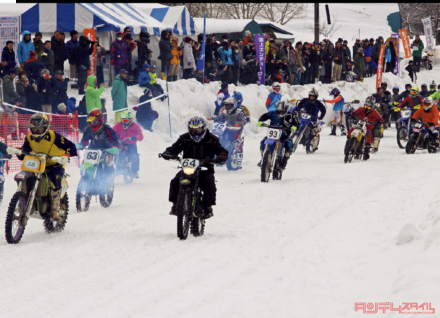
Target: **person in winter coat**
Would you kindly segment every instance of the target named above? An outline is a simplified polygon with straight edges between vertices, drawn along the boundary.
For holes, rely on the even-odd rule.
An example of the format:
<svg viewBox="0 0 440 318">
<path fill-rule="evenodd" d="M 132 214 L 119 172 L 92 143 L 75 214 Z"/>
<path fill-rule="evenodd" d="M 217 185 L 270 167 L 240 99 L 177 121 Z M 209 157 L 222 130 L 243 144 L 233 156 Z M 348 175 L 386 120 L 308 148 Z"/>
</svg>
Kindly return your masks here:
<svg viewBox="0 0 440 318">
<path fill-rule="evenodd" d="M 185 37 L 184 39 L 183 48 L 183 79 L 189 79 L 191 75 L 193 70 L 196 66 L 194 58 L 192 49 L 192 45 L 189 43 L 193 40 L 189 37 Z"/>
<path fill-rule="evenodd" d="M 357 53 L 359 48 L 362 47 L 362 43 L 360 39 L 358 38 L 357 38 L 354 45 L 353 45 L 352 49 L 353 55 L 353 60 L 354 58 L 355 57 Z"/>
<path fill-rule="evenodd" d="M 209 70 L 213 62 L 213 42 L 211 37 L 206 37 L 205 48 L 205 70 Z M 174 56 L 174 53 L 173 54 Z"/>
<path fill-rule="evenodd" d="M 104 71 L 103 69 L 106 64 L 106 55 L 110 55 L 110 52 L 100 45 L 99 41 L 99 37 L 97 38 L 96 59 L 96 73 L 98 84 L 100 84 L 104 83 Z"/>
<path fill-rule="evenodd" d="M 63 77 L 63 71 L 58 69 L 55 73 L 55 77 L 53 79 L 53 88 L 54 100 L 52 106 L 52 112 L 55 113 L 57 112 L 57 106 L 62 103 L 66 104 L 68 99 L 67 92 L 68 85 L 69 79 L 68 77 Z"/>
<path fill-rule="evenodd" d="M 384 44 L 386 45 L 385 49 L 384 58 L 386 63 L 385 72 L 393 72 L 394 70 L 394 68 L 392 64 L 392 56 L 391 51 L 392 51 L 390 47 L 390 42 L 388 41 Z"/>
<path fill-rule="evenodd" d="M 76 67 L 78 75 L 78 90 L 80 95 L 85 95 L 84 87 L 86 83 L 87 79 L 87 70 L 90 69 L 90 64 L 89 55 L 93 54 L 95 42 L 89 41 L 87 37 L 83 36 L 80 36 L 79 41 L 79 45 L 75 48 Z"/>
<path fill-rule="evenodd" d="M 233 63 L 231 58 L 232 52 L 231 46 L 226 42 L 222 42 L 222 47 L 221 47 L 217 50 L 220 55 L 222 60 L 222 64 L 225 72 L 223 76 L 223 81 L 229 83 L 227 84 L 231 83 L 232 79 L 233 79 L 232 68 Z"/>
<path fill-rule="evenodd" d="M 333 72 L 332 71 L 333 79 L 332 77 L 333 82 L 339 81 L 341 76 L 342 69 L 342 65 L 344 62 L 346 58 L 345 52 L 342 49 L 339 42 L 337 42 L 336 45 L 334 52 L 334 60 L 333 58 L 334 63 Z"/>
<path fill-rule="evenodd" d="M 412 82 L 414 82 L 414 78 L 417 79 L 417 74 L 416 76 L 417 68 L 416 66 L 415 66 L 413 61 L 409 61 L 409 63 L 405 70 L 408 71 L 408 75 L 410 76 Z"/>
<path fill-rule="evenodd" d="M 20 71 L 18 75 L 18 79 L 15 83 L 16 91 L 22 102 L 22 107 L 25 108 L 27 107 L 26 93 L 25 91 L 27 86 L 29 86 L 29 81 L 27 77 L 27 75 L 25 71 Z"/>
<path fill-rule="evenodd" d="M 40 69 L 44 68 L 47 56 L 42 56 L 42 61 L 41 63 L 37 63 L 37 53 L 33 51 L 30 52 L 30 57 L 26 62 L 24 67 L 24 71 L 28 74 L 28 79 L 29 77 L 30 84 L 35 84 L 40 77 L 41 76 Z"/>
<path fill-rule="evenodd" d="M 152 64 L 151 69 L 149 72 L 150 80 L 150 86 L 148 86 L 153 92 L 154 97 L 164 94 L 164 91 L 162 87 L 157 83 L 157 79 L 156 66 Z M 159 99 L 162 101 L 164 101 L 167 97 L 168 96 L 164 96 Z"/>
<path fill-rule="evenodd" d="M 162 30 L 164 31 L 161 31 L 161 37 L 159 43 L 160 56 L 157 58 L 161 60 L 161 75 L 163 80 L 166 80 L 165 73 L 165 67 L 168 73 L 170 69 L 170 63 L 173 58 L 172 49 L 173 45 L 170 43 L 171 31 L 166 30 Z M 189 58 L 189 54 L 185 54 L 187 55 L 187 62 L 190 57 Z M 184 43 L 188 43 L 190 42 L 186 42 Z M 185 64 L 184 67 L 185 69 Z"/>
<path fill-rule="evenodd" d="M 257 80 L 258 79 L 257 74 L 259 70 L 259 66 L 258 62 L 253 55 L 249 55 L 242 61 L 243 69 L 241 75 L 240 82 L 244 85 L 251 84 L 255 84 Z"/>
<path fill-rule="evenodd" d="M 149 49 L 148 45 L 150 42 L 150 35 L 147 31 L 143 30 L 142 30 L 138 39 L 134 40 L 137 44 L 138 59 L 136 62 L 136 67 L 134 71 L 133 72 L 133 77 L 136 78 L 138 77 L 138 73 L 143 67 L 145 63 L 149 64 L 151 63 L 150 58 L 153 51 Z"/>
<path fill-rule="evenodd" d="M 374 62 L 378 65 L 378 61 L 380 53 L 381 47 L 383 44 L 384 46 L 384 40 L 382 36 L 379 36 L 376 42 L 373 47 L 373 53 L 372 57 Z"/>
<path fill-rule="evenodd" d="M 138 83 L 140 87 L 147 87 L 150 85 L 150 81 L 151 79 L 149 73 L 151 68 L 150 67 L 146 62 L 143 66 L 143 68 L 139 71 L 138 78 Z"/>
<path fill-rule="evenodd" d="M 116 35 L 116 40 L 112 42 L 110 51 L 111 59 L 111 63 L 114 67 L 115 74 L 120 74 L 121 69 L 126 69 L 128 64 L 128 55 L 127 51 L 128 49 L 127 44 L 123 41 L 123 37 L 122 32 L 117 32 Z"/>
<path fill-rule="evenodd" d="M 137 148 L 137 141 L 142 141 L 144 138 L 141 127 L 133 121 L 133 115 L 129 110 L 125 110 L 121 115 L 122 121 L 117 123 L 113 128 L 120 141 L 124 141 L 123 144 L 127 149 L 127 154 L 130 160 L 131 164 L 131 172 L 135 178 L 139 178 L 139 156 Z M 121 168 L 120 164 L 116 165 Z M 128 140 L 123 140 L 128 138 Z"/>
<path fill-rule="evenodd" d="M 41 72 L 41 77 L 37 80 L 38 93 L 41 100 L 43 112 L 48 113 L 52 113 L 53 95 L 53 90 L 54 86 L 52 77 L 47 69 L 43 69 Z"/>
<path fill-rule="evenodd" d="M 15 98 L 19 97 L 19 96 L 16 91 L 14 85 L 14 78 L 15 80 L 17 74 L 15 69 L 11 69 L 7 72 L 9 73 L 3 77 L 3 92 L 4 102 L 9 103 L 11 103 Z"/>
<path fill-rule="evenodd" d="M 65 44 L 63 40 L 61 38 L 61 33 L 60 31 L 56 31 L 52 37 L 51 39 L 52 47 L 52 51 L 54 52 L 55 60 L 54 71 L 59 70 L 64 71 L 64 61 L 66 60 L 65 53 Z"/>
<path fill-rule="evenodd" d="M 170 63 L 170 69 L 168 73 L 168 81 L 172 82 L 173 81 L 177 81 L 178 76 L 179 72 L 180 62 L 180 56 L 181 58 L 183 52 L 182 51 L 178 44 L 178 36 L 174 33 L 171 38 L 171 43 L 173 46 L 172 50 L 173 58 Z"/>
<path fill-rule="evenodd" d="M 73 114 L 77 111 L 76 102 L 76 98 L 74 97 L 70 97 L 67 101 L 66 105 L 68 114 L 69 113 L 73 113 Z"/>
<path fill-rule="evenodd" d="M 3 62 L 7 62 L 7 65 L 4 67 L 3 74 L 8 74 L 8 70 L 10 69 L 14 69 L 16 65 L 15 54 L 15 53 L 13 49 L 13 41 L 8 41 L 7 40 L 6 45 L 3 49 L 1 57 L 1 61 Z"/>
<path fill-rule="evenodd" d="M 367 39 L 366 41 L 365 39 L 363 48 L 364 54 L 364 59 L 365 63 L 366 75 L 368 75 L 368 77 L 372 76 L 373 72 L 373 70 L 376 70 L 377 69 L 377 65 L 373 59 L 373 47 Z"/>
<path fill-rule="evenodd" d="M 100 110 L 102 110 L 102 108 L 100 96 L 104 93 L 105 89 L 105 83 L 102 83 L 98 89 L 96 88 L 98 84 L 97 85 L 97 80 L 96 76 L 92 75 L 91 75 L 87 77 L 87 83 L 88 85 L 85 92 L 85 101 L 87 113 L 96 108 Z"/>
<path fill-rule="evenodd" d="M 246 37 L 244 39 L 244 45 L 250 44 L 249 43 L 249 41 L 252 40 L 252 36 L 250 31 L 248 30 L 246 30 L 245 33 Z"/>
<path fill-rule="evenodd" d="M 336 136 L 336 129 L 337 125 L 340 128 L 341 132 L 341 136 L 346 136 L 345 127 L 342 121 L 342 111 L 344 107 L 344 99 L 339 89 L 335 88 L 329 93 L 335 97 L 331 100 L 325 100 L 326 103 L 334 104 L 333 108 L 333 112 L 332 119 L 330 122 L 332 126 L 332 131 L 330 135 L 332 135 Z"/>
<path fill-rule="evenodd" d="M 127 108 L 127 79 L 128 71 L 122 68 L 119 75 L 117 75 L 112 87 L 111 94 L 113 102 L 113 111 L 116 111 Z M 117 123 L 121 121 L 121 116 L 122 112 L 115 112 L 115 122 Z"/>
<path fill-rule="evenodd" d="M 354 58 L 354 67 L 353 72 L 356 73 L 356 74 L 361 82 L 363 82 L 365 74 L 365 67 L 366 63 L 364 61 L 364 56 L 363 49 L 364 48 L 360 47 Z"/>
<path fill-rule="evenodd" d="M 310 61 L 311 68 L 310 79 L 310 83 L 314 84 L 317 77 L 318 77 L 319 65 L 321 64 L 322 58 L 322 52 L 320 48 L 319 42 L 315 41 L 313 46 L 311 50 Z"/>
<path fill-rule="evenodd" d="M 139 99 L 139 106 L 135 107 L 136 113 L 136 118 L 138 122 L 142 127 L 143 129 L 148 130 L 152 132 L 152 125 L 154 120 L 158 118 L 158 113 L 151 108 L 151 102 L 148 101 L 153 97 L 150 89 L 146 88 L 143 93 L 143 94 Z"/>
<path fill-rule="evenodd" d="M 70 78 L 78 78 L 78 74 L 76 66 L 76 56 L 75 51 L 79 44 L 78 38 L 79 36 L 77 31 L 76 30 L 72 30 L 71 32 L 70 30 L 71 39 L 65 45 L 65 56 L 68 60 L 70 68 Z M 79 87 L 75 84 L 71 84 L 71 88 L 77 88 Z"/>
<path fill-rule="evenodd" d="M 127 47 L 127 55 L 128 59 L 127 70 L 129 73 L 130 74 L 132 74 L 132 52 L 136 46 L 136 44 L 131 40 L 133 40 L 130 33 L 128 33 L 123 36 L 123 41 L 126 43 Z"/>
<path fill-rule="evenodd" d="M 25 98 L 21 100 L 25 100 L 25 108 L 36 111 L 40 112 L 44 111 L 43 110 L 41 106 L 41 100 L 39 95 L 37 91 L 37 86 L 35 83 L 31 85 L 25 76 L 22 72 L 20 77 L 20 79 L 16 84 L 17 89 L 17 93 L 20 97 L 22 93 L 23 95 L 22 87 L 24 90 L 24 94 Z M 25 112 L 29 114 L 35 114 L 32 112 Z"/>
<path fill-rule="evenodd" d="M 414 65 L 417 69 L 417 72 L 420 72 L 420 66 L 422 54 L 423 48 L 424 50 L 424 45 L 419 35 L 416 35 L 415 39 L 412 44 L 412 53 L 414 64 Z"/>
<path fill-rule="evenodd" d="M 221 84 L 221 88 L 217 94 L 217 99 L 215 102 L 215 110 L 213 118 L 217 116 L 218 116 L 220 111 L 223 106 L 223 101 L 230 97 L 230 95 L 228 91 L 228 83 L 224 82 Z"/>
<path fill-rule="evenodd" d="M 305 70 L 302 75 L 301 83 L 302 85 L 307 84 L 308 84 L 311 71 L 310 62 L 310 55 L 311 53 L 310 44 L 306 42 L 303 46 L 302 49 L 303 67 L 304 65 Z"/>
<path fill-rule="evenodd" d="M 34 45 L 32 41 L 31 40 L 31 33 L 28 31 L 23 31 L 23 36 L 22 41 L 19 42 L 17 48 L 17 53 L 21 69 L 22 68 L 23 69 L 25 62 L 29 59 L 31 51 L 35 51 Z"/>
<path fill-rule="evenodd" d="M 44 43 L 42 41 L 42 34 L 39 32 L 38 31 L 35 35 L 35 38 L 33 39 L 34 49 L 35 47 L 35 52 L 40 53 L 44 48 Z"/>
<path fill-rule="evenodd" d="M 332 66 L 333 60 L 335 56 L 334 45 L 330 42 L 327 47 L 327 48 L 323 54 L 323 58 L 324 64 L 323 66 L 325 70 L 324 83 L 330 84 L 332 80 Z"/>
<path fill-rule="evenodd" d="M 37 63 L 42 63 L 43 56 L 44 57 L 46 57 L 46 61 L 44 65 L 44 68 L 48 69 L 50 73 L 51 77 L 54 73 L 55 58 L 54 53 L 51 49 L 51 41 L 45 41 L 45 46 L 43 50 L 38 54 Z"/>
</svg>

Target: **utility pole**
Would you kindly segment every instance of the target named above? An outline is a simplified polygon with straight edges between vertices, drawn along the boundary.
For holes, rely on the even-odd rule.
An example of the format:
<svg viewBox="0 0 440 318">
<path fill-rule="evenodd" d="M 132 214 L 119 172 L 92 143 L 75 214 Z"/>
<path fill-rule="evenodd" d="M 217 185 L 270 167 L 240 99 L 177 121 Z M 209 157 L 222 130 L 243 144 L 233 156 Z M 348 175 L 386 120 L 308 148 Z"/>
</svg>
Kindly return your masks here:
<svg viewBox="0 0 440 318">
<path fill-rule="evenodd" d="M 314 9 L 315 27 L 315 41 L 318 41 L 319 43 L 319 3 L 315 3 L 314 5 Z"/>
</svg>

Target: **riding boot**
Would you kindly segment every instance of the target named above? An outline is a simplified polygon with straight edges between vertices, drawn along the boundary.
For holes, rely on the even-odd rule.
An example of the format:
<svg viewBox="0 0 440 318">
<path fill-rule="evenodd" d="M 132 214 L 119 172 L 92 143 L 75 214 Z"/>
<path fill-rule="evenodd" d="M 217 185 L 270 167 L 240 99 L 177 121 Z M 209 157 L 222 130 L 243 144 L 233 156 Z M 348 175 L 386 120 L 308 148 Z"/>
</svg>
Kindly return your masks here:
<svg viewBox="0 0 440 318">
<path fill-rule="evenodd" d="M 178 76 L 173 76 L 173 81 L 176 82 L 178 80 Z"/>
<path fill-rule="evenodd" d="M 330 136 L 336 136 L 336 125 L 332 125 L 332 130 Z"/>
<path fill-rule="evenodd" d="M 56 220 L 60 220 L 59 209 L 60 211 L 60 203 L 61 189 L 55 190 L 51 189 L 51 214 L 52 218 Z"/>
<path fill-rule="evenodd" d="M 290 159 L 292 152 L 286 152 L 285 154 L 282 162 L 280 168 L 282 171 L 285 170 L 289 159 Z"/>
<path fill-rule="evenodd" d="M 373 148 L 372 153 L 376 153 L 378 150 L 378 149 L 380 142 L 380 138 L 378 137 L 374 137 L 373 146 Z"/>
<path fill-rule="evenodd" d="M 345 136 L 347 135 L 345 130 L 345 126 L 342 122 L 341 124 L 340 122 L 339 127 L 341 131 L 341 136 Z"/>
<path fill-rule="evenodd" d="M 257 166 L 260 167 L 262 166 L 263 154 L 264 152 L 261 150 L 260 149 L 261 155 L 261 159 L 259 163 L 258 162 Z"/>
<path fill-rule="evenodd" d="M 368 160 L 370 158 L 369 154 L 371 145 L 370 144 L 366 144 L 365 147 L 363 156 L 363 160 Z"/>
<path fill-rule="evenodd" d="M 177 216 L 176 207 L 174 202 L 173 205 L 169 214 L 172 215 Z"/>
</svg>

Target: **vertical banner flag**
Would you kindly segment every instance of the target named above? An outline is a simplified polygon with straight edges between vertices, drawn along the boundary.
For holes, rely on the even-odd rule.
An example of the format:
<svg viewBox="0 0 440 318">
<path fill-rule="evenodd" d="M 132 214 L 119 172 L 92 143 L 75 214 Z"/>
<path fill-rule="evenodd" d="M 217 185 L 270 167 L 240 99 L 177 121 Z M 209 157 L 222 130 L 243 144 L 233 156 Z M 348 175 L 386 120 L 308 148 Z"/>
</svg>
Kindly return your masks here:
<svg viewBox="0 0 440 318">
<path fill-rule="evenodd" d="M 399 30 L 399 33 L 402 40 L 402 44 L 404 48 L 405 54 L 405 58 L 409 58 L 411 57 L 411 53 L 409 40 L 408 36 L 407 31 L 406 29 L 401 29 L 403 30 Z"/>
<path fill-rule="evenodd" d="M 17 52 L 17 44 L 21 41 L 20 37 L 19 26 L 19 16 L 12 16 L 10 17 L 0 17 L 0 47 L 3 48 L 6 46 L 6 41 L 13 41 L 13 49 L 15 53 L 15 58 L 17 66 L 21 66 L 19 64 Z"/>
<path fill-rule="evenodd" d="M 424 32 L 426 39 L 427 46 L 425 47 L 430 51 L 434 51 L 434 41 L 432 33 L 431 18 L 429 17 L 430 18 L 422 19 L 422 21 L 424 28 Z"/>
<path fill-rule="evenodd" d="M 394 45 L 396 52 L 396 64 L 394 69 L 393 74 L 397 75 L 399 72 L 399 47 L 400 49 L 399 33 L 395 33 L 391 34 L 392 39 L 394 43 Z"/>
<path fill-rule="evenodd" d="M 87 76 L 89 76 L 93 74 L 96 74 L 96 62 L 95 64 L 96 58 L 96 45 L 95 43 L 93 52 L 90 56 L 89 54 L 90 68 L 87 72 Z M 84 36 L 88 38 L 89 41 L 96 41 L 96 32 L 94 28 L 90 28 L 92 29 L 84 29 Z"/>
<path fill-rule="evenodd" d="M 205 12 L 204 19 L 204 24 L 203 35 L 203 39 L 201 48 L 199 56 L 197 63 L 197 69 L 198 71 L 202 70 L 204 71 L 205 59 L 205 45 L 206 27 L 206 14 Z M 204 78 L 204 72 L 203 73 L 203 80 Z"/>
<path fill-rule="evenodd" d="M 381 47 L 378 62 L 377 69 L 376 88 L 380 87 L 381 81 L 382 83 L 383 67 L 383 63 L 384 55 L 385 45 L 381 45 Z"/>
<path fill-rule="evenodd" d="M 255 35 L 255 49 L 257 57 L 257 62 L 258 60 L 260 70 L 257 74 L 258 78 L 257 83 L 257 85 L 265 85 L 265 36 L 263 35 Z"/>
</svg>

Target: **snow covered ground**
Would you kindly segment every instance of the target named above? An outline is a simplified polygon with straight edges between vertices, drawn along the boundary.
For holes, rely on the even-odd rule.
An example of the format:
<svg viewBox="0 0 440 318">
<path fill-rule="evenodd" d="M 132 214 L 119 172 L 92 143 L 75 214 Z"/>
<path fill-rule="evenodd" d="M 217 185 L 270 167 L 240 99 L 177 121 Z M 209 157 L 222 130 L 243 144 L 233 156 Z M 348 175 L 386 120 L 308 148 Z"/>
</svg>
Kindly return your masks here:
<svg viewBox="0 0 440 318">
<path fill-rule="evenodd" d="M 176 218 L 169 215 L 168 189 L 170 179 L 177 173 L 176 164 L 158 159 L 157 155 L 185 131 L 185 124 L 192 115 L 210 116 L 220 83 L 211 83 L 204 87 L 193 80 L 169 83 L 172 115 L 173 138 L 169 138 L 167 102 L 153 101 L 153 108 L 160 113 L 152 133 L 144 131 L 146 139 L 138 144 L 141 157 L 141 177 L 127 186 L 119 176 L 116 181 L 114 203 L 106 210 L 94 201 L 87 213 L 75 213 L 74 200 L 79 177 L 77 168 L 69 167 L 70 214 L 65 231 L 52 235 L 45 234 L 41 222 L 31 218 L 20 245 L 8 245 L 0 239 L 0 317 L 176 317 L 362 317 L 362 312 L 354 312 L 354 302 L 393 302 L 395 307 L 405 302 L 431 302 L 437 313 L 429 317 L 439 317 L 440 273 L 440 218 L 437 180 L 438 156 L 422 152 L 409 156 L 397 147 L 395 128 L 387 129 L 379 151 L 366 162 L 343 163 L 344 137 L 329 136 L 330 128 L 324 128 L 319 150 L 310 156 L 300 147 L 290 161 L 281 181 L 260 183 L 259 142 L 266 132 L 254 126 L 263 111 L 269 88 L 252 85 L 238 88 L 253 116 L 245 141 L 244 167 L 241 171 L 229 172 L 222 168 L 217 169 L 217 204 L 214 208 L 215 217 L 207 221 L 206 234 L 202 237 L 179 241 L 176 236 Z M 362 99 L 375 91 L 375 78 L 360 83 L 321 84 L 281 88 L 285 99 L 304 98 L 313 85 L 325 99 L 332 87 L 339 86 L 346 100 Z M 8 202 L 15 190 L 11 173 L 6 180 L 5 200 L 0 208 L 0 219 L 5 217 Z M 396 85 L 402 89 L 409 80 L 385 74 L 389 87 Z M 142 89 L 129 86 L 129 105 L 136 104 Z M 420 73 L 419 81 L 430 81 L 440 70 L 437 66 L 433 71 Z"/>
</svg>

